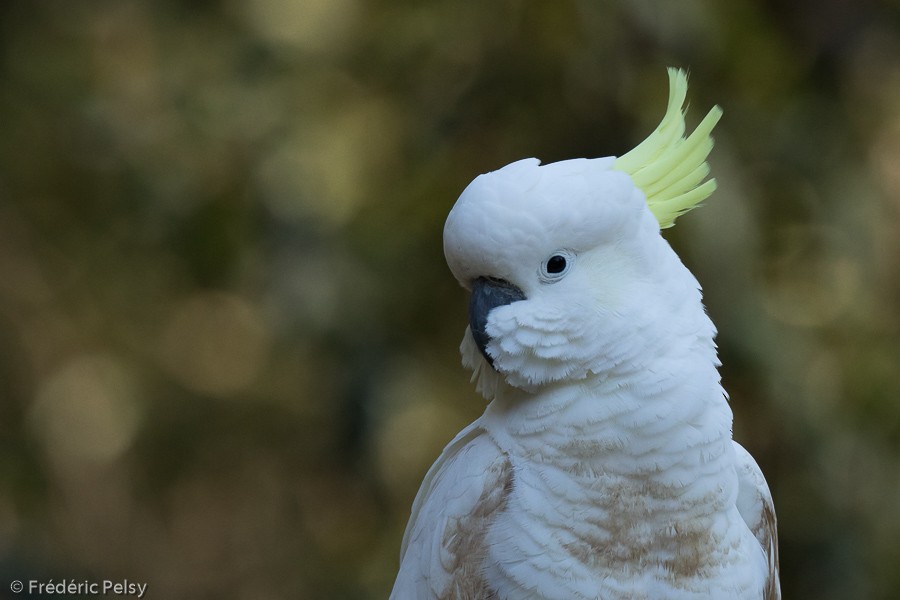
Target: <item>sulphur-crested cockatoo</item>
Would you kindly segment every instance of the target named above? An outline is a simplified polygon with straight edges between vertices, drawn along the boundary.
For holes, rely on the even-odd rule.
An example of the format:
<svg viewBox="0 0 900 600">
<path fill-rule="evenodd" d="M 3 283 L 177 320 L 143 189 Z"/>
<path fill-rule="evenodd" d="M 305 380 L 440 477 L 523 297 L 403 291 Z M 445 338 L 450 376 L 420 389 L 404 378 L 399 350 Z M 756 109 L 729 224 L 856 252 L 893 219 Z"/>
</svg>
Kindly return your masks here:
<svg viewBox="0 0 900 600">
<path fill-rule="evenodd" d="M 715 106 L 687 138 L 682 110 L 688 83 L 682 70 L 669 69 L 670 94 L 665 118 L 647 140 L 620 158 L 575 159 L 545 165 L 528 158 L 476 178 L 464 191 L 448 216 L 444 231 L 445 255 L 453 275 L 470 293 L 469 322 L 460 350 L 479 391 L 491 401 L 483 415 L 452 440 L 422 481 L 402 543 L 401 561 L 392 599 L 649 599 L 780 599 L 775 518 L 770 491 L 756 462 L 732 437 L 732 414 L 719 379 L 714 327 L 701 304 L 700 286 L 659 232 L 714 191 L 706 159 L 713 145 L 710 133 L 722 112 Z"/>
</svg>

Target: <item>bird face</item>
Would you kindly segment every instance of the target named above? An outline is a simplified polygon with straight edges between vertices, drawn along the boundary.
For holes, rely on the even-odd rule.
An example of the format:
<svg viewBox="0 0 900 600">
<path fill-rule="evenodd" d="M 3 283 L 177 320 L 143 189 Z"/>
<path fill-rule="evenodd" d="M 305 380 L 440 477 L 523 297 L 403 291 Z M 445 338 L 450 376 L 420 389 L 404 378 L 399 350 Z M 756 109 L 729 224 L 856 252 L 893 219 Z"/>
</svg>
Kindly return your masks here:
<svg viewBox="0 0 900 600">
<path fill-rule="evenodd" d="M 659 235 L 659 225 L 646 207 L 644 197 L 627 175 L 611 169 L 613 159 L 573 160 L 541 166 L 536 159 L 527 159 L 477 178 L 463 193 L 448 217 L 444 232 L 445 252 L 450 268 L 463 286 L 470 290 L 468 343 L 481 354 L 466 361 L 481 360 L 513 386 L 528 390 L 563 380 L 578 380 L 622 366 L 642 351 L 641 336 L 658 312 L 653 306 L 666 298 L 657 273 L 662 255 L 671 251 Z"/>
</svg>

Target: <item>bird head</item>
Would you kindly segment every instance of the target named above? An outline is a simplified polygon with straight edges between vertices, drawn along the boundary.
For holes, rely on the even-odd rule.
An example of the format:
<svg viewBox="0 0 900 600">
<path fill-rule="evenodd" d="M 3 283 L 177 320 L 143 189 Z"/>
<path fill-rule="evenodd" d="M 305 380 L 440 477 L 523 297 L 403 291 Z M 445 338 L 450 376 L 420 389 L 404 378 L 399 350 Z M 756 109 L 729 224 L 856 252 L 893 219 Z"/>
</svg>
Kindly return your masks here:
<svg viewBox="0 0 900 600">
<path fill-rule="evenodd" d="M 443 245 L 449 267 L 460 284 L 470 291 L 469 324 L 461 347 L 464 364 L 473 370 L 480 391 L 488 398 L 495 396 L 502 382 L 527 392 L 549 385 L 625 373 L 655 367 L 700 338 L 714 355 L 713 328 L 702 307 L 698 284 L 659 233 L 710 194 L 715 188 L 706 160 L 712 146 L 711 131 L 722 113 L 716 106 L 687 138 L 682 110 L 688 85 L 684 72 L 671 68 L 669 106 L 661 123 L 643 143 L 619 158 L 575 159 L 542 165 L 536 158 L 523 159 L 476 178 L 462 193 L 446 220 Z"/>
</svg>

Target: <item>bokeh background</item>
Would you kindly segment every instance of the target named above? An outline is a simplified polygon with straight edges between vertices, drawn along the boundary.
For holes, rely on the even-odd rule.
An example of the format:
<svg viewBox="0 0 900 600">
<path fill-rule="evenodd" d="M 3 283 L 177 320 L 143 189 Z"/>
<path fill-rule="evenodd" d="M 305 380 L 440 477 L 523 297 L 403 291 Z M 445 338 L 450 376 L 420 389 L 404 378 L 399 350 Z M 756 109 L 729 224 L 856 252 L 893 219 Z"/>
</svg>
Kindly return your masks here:
<svg viewBox="0 0 900 600">
<path fill-rule="evenodd" d="M 620 154 L 648 135 L 664 111 L 668 64 L 691 69 L 692 124 L 715 102 L 725 109 L 711 163 L 721 186 L 713 198 L 665 234 L 703 284 L 708 309 L 720 329 L 722 372 L 736 416 L 735 435 L 761 462 L 777 502 L 786 599 L 900 598 L 900 4 L 891 0 L 496 1 L 310 0 L 7 0 L 0 10 L 0 598 L 12 579 L 126 579 L 150 584 L 148 597 L 163 599 L 385 599 L 392 584 L 403 526 L 422 475 L 452 435 L 484 410 L 457 358 L 467 299 L 443 264 L 442 222 L 459 193 L 474 176 L 528 155 L 550 160 Z"/>
</svg>

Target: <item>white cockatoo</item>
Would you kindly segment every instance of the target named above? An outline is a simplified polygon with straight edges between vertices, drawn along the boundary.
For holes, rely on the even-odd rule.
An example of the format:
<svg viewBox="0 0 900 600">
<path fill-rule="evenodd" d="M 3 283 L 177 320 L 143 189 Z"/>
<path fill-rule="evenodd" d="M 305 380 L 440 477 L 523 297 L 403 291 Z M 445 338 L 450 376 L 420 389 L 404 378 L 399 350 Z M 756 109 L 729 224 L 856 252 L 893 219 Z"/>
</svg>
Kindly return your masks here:
<svg viewBox="0 0 900 600">
<path fill-rule="evenodd" d="M 775 518 L 770 491 L 756 462 L 732 437 L 732 414 L 719 378 L 714 326 L 702 306 L 700 286 L 659 232 L 714 191 L 706 160 L 713 144 L 710 134 L 722 112 L 715 106 L 687 138 L 683 112 L 688 83 L 684 71 L 669 69 L 670 92 L 666 116 L 647 140 L 620 158 L 574 159 L 543 165 L 532 157 L 477 177 L 464 191 L 448 216 L 444 231 L 445 257 L 454 276 L 471 293 L 469 321 L 460 351 L 478 389 L 490 402 L 483 415 L 456 436 L 427 473 L 416 498 L 402 544 L 401 561 L 392 599 L 603 599 L 780 599 Z"/>
</svg>

